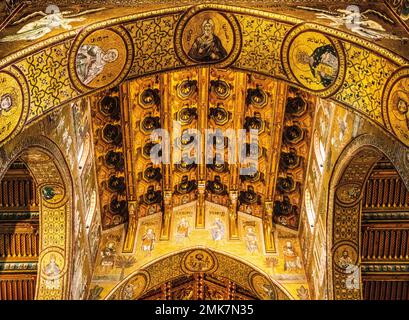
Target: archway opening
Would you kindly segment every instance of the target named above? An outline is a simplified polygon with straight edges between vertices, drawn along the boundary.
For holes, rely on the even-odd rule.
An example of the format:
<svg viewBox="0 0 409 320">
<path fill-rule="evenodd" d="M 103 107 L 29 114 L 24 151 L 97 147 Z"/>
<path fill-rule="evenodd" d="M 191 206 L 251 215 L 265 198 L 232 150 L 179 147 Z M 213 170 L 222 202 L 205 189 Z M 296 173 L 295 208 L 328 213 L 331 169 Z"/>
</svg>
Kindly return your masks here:
<svg viewBox="0 0 409 320">
<path fill-rule="evenodd" d="M 407 299 L 408 282 L 407 271 L 409 261 L 407 248 L 408 244 L 408 235 L 407 212 L 409 203 L 405 170 L 386 146 L 373 139 L 368 135 L 362 135 L 354 140 L 344 150 L 335 169 L 331 186 L 329 218 L 328 222 L 330 235 L 329 248 L 332 252 L 330 256 L 332 270 L 329 275 L 331 289 L 334 299 L 353 300 L 365 299 L 372 300 L 394 300 Z"/>
<path fill-rule="evenodd" d="M 6 170 L 20 165 L 30 177 L 34 206 L 29 205 L 18 209 L 36 208 L 37 212 L 38 228 L 37 227 L 36 265 L 37 275 L 33 274 L 36 280 L 34 295 L 31 291 L 30 299 L 50 300 L 68 298 L 69 291 L 71 248 L 71 233 L 66 231 L 71 230 L 72 206 L 72 186 L 71 175 L 58 147 L 50 140 L 42 136 L 22 137 L 12 150 L 5 149 L 1 161 L 6 165 L 0 169 L 0 177 L 7 177 Z M 10 246 L 13 257 L 17 256 L 14 251 L 19 244 L 21 253 L 26 243 L 21 241 L 21 237 L 16 236 L 16 242 Z M 7 287 L 11 293 L 10 297 L 14 299 L 24 299 L 19 293 L 17 285 Z M 15 183 L 13 191 L 14 198 L 9 196 L 8 200 L 17 203 L 19 183 Z M 26 196 L 26 202 L 30 203 L 30 196 Z M 20 202 L 25 199 L 22 195 Z M 5 230 L 3 224 L 1 229 Z M 6 244 L 10 245 L 7 240 Z"/>
<path fill-rule="evenodd" d="M 175 278 L 151 290 L 143 295 L 139 300 L 155 300 L 159 299 L 164 300 L 258 300 L 260 299 L 251 292 L 239 284 L 227 278 L 206 273 L 198 273 L 193 275 L 186 275 Z"/>
<path fill-rule="evenodd" d="M 109 293 L 105 299 L 116 300 L 160 299 L 169 300 L 232 300 L 241 299 L 249 300 L 253 299 L 268 300 L 288 300 L 290 294 L 275 282 L 271 280 L 268 275 L 236 257 L 202 247 L 197 247 L 174 253 L 156 260 L 135 271 L 122 281 Z M 99 294 L 100 290 L 96 286 L 91 293 Z M 235 269 L 239 272 L 230 272 Z"/>
<path fill-rule="evenodd" d="M 39 202 L 37 186 L 27 167 L 21 159 L 17 159 L 10 166 L 0 183 L 0 300 L 31 300 L 35 299 L 38 260 L 39 256 Z"/>
</svg>

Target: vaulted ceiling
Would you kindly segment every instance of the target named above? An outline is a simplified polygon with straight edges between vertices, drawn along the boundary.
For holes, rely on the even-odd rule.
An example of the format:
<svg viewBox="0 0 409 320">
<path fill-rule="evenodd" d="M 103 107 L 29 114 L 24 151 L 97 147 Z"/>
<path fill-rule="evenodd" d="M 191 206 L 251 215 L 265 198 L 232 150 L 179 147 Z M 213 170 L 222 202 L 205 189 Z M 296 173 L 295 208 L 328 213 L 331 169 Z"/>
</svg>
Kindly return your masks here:
<svg viewBox="0 0 409 320">
<path fill-rule="evenodd" d="M 217 5 L 237 2 L 216 0 L 209 6 L 188 7 L 195 2 L 187 0 L 180 2 L 126 0 L 119 7 L 114 0 L 103 0 L 93 7 L 87 7 L 92 1 L 80 0 L 58 1 L 60 15 L 45 0 L 34 1 L 3 1 L 4 19 L 0 24 L 1 42 L 9 42 L 0 47 L 1 82 L 7 84 L 1 96 L 4 106 L 0 143 L 11 143 L 18 134 L 68 102 L 89 103 L 92 111 L 91 121 L 92 133 L 84 138 L 84 149 L 94 149 L 98 182 L 90 180 L 98 189 L 102 215 L 102 226 L 105 230 L 126 224 L 122 254 L 137 254 L 135 222 L 140 218 L 157 214 L 162 218 L 160 240 L 168 240 L 170 217 L 175 208 L 194 203 L 196 229 L 204 228 L 205 211 L 215 204 L 227 208 L 229 219 L 236 220 L 239 211 L 263 219 L 265 254 L 281 254 L 280 249 L 269 250 L 273 224 L 280 225 L 279 231 L 294 236 L 299 228 L 309 159 L 316 147 L 314 121 L 318 102 L 324 102 L 307 91 L 332 100 L 334 105 L 344 105 L 350 114 L 360 114 L 408 146 L 407 91 L 407 29 L 408 9 L 403 1 L 361 1 L 359 17 L 375 28 L 349 28 L 346 23 L 345 1 L 292 0 L 286 1 L 238 1 L 247 9 Z M 364 298 L 408 297 L 408 268 L 409 229 L 407 224 L 408 194 L 396 171 L 388 160 L 382 159 L 374 167 L 366 185 L 362 214 L 361 262 Z M 24 228 L 15 221 L 4 223 L 8 241 L 0 239 L 0 264 L 11 257 L 16 265 L 24 261 L 35 262 L 39 253 L 11 252 L 12 245 L 26 236 L 35 244 L 39 237 L 28 235 L 25 227 L 38 228 L 38 208 L 34 208 Z M 215 35 L 222 38 L 223 56 L 204 61 L 192 53 L 195 38 L 201 34 L 198 27 L 210 16 L 217 24 Z M 33 183 L 18 161 L 11 169 L 12 179 L 6 176 L 0 194 L 2 209 L 19 204 L 13 188 L 32 188 Z M 145 298 L 183 296 L 183 288 L 195 286 L 198 280 L 191 276 L 170 281 L 164 287 L 154 287 Z M 82 53 L 91 45 L 118 55 L 98 68 L 81 65 Z M 234 282 L 205 275 L 201 284 L 206 283 L 209 296 L 216 292 L 231 298 L 236 292 L 229 291 Z M 57 27 L 45 25 L 34 48 L 26 34 L 18 31 L 51 18 L 58 20 Z M 24 292 L 33 295 L 33 274 L 21 282 L 28 286 L 16 291 L 7 289 L 16 283 L 16 275 L 0 283 L 4 292 Z M 208 129 L 234 133 L 235 137 L 209 138 L 205 134 Z M 229 236 L 238 238 L 234 223 L 229 223 Z M 137 13 L 166 9 L 157 13 L 161 18 Z M 13 185 L 17 176 L 25 173 L 24 184 Z M 318 70 L 314 65 L 324 54 L 327 60 Z M 86 206 L 95 208 L 97 201 L 89 196 Z M 312 170 L 321 171 L 325 161 L 321 159 Z M 87 159 L 78 159 L 81 171 Z M 253 298 L 251 293 L 242 291 L 242 297 Z M 76 253 L 82 249 L 81 242 L 76 242 Z M 342 135 L 350 129 L 341 126 Z M 152 134 L 160 129 L 164 131 L 158 136 Z M 251 129 L 258 131 L 257 137 L 251 134 Z M 6 209 L 0 216 L 10 216 Z M 240 136 L 239 128 L 244 128 L 244 135 Z M 241 150 L 246 161 L 240 161 Z M 332 171 L 325 172 L 328 181 Z M 297 257 L 291 247 L 290 255 Z"/>
</svg>

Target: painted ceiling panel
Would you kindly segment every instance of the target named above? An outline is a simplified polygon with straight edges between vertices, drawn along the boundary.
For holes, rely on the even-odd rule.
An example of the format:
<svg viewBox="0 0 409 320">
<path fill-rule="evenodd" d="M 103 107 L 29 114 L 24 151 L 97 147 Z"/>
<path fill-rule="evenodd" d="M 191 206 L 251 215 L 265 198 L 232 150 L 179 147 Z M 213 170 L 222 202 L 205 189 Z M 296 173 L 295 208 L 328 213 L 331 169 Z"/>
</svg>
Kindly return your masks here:
<svg viewBox="0 0 409 320">
<path fill-rule="evenodd" d="M 212 68 L 193 68 L 180 71 L 142 78 L 125 83 L 117 90 L 105 92 L 92 99 L 94 133 L 98 166 L 101 202 L 105 213 L 103 220 L 104 227 L 108 228 L 127 221 L 126 202 L 134 203 L 137 218 L 161 212 L 166 216 L 176 207 L 194 201 L 198 203 L 197 221 L 207 201 L 228 208 L 236 215 L 240 211 L 261 218 L 270 213 L 274 222 L 297 230 L 303 196 L 303 188 L 312 130 L 315 100 L 311 95 L 267 77 L 255 74 Z"/>
</svg>

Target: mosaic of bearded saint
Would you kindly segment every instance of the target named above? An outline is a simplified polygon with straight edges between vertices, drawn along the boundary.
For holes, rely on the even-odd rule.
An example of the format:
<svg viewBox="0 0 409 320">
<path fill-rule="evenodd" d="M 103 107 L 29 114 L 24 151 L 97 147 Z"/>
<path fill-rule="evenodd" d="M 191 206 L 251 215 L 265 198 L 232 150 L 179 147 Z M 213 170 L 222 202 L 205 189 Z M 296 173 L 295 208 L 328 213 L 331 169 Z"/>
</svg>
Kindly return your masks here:
<svg viewBox="0 0 409 320">
<path fill-rule="evenodd" d="M 405 122 L 407 128 L 409 131 L 409 94 L 406 92 L 402 90 L 398 90 L 393 94 L 392 99 L 392 112 L 395 117 L 400 120 Z"/>
<path fill-rule="evenodd" d="M 337 53 L 332 45 L 325 45 L 315 49 L 311 55 L 309 55 L 305 52 L 301 51 L 297 53 L 297 59 L 299 63 L 304 64 L 308 64 L 311 70 L 312 75 L 325 87 L 329 87 L 335 80 L 337 76 L 338 72 L 339 64 Z"/>
<path fill-rule="evenodd" d="M 197 61 L 206 62 L 215 61 L 223 59 L 227 56 L 227 52 L 223 46 L 222 42 L 218 36 L 214 34 L 215 25 L 213 19 L 205 19 L 202 25 L 202 29 L 203 33 L 196 38 L 188 54 L 190 58 L 191 58 Z"/>
<path fill-rule="evenodd" d="M 118 58 L 119 54 L 117 49 L 113 48 L 105 51 L 98 46 L 94 45 L 82 45 L 79 50 L 76 57 L 76 68 L 77 74 L 82 83 L 86 85 L 92 82 L 105 68 L 106 64 L 115 62 Z"/>
</svg>

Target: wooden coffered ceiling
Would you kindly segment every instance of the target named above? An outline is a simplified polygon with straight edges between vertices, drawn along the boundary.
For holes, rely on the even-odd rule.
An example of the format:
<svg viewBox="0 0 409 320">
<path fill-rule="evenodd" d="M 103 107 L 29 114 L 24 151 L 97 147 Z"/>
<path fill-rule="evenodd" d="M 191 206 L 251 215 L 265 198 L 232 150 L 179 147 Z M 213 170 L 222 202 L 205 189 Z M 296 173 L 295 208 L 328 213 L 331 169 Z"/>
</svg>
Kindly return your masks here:
<svg viewBox="0 0 409 320">
<path fill-rule="evenodd" d="M 0 300 L 34 300 L 37 274 L 37 268 L 39 253 L 39 206 L 38 195 L 36 191 L 36 185 L 24 163 L 17 159 L 10 167 L 3 179 L 0 182 Z"/>
<path fill-rule="evenodd" d="M 363 288 L 363 298 L 367 300 L 409 300 L 409 193 L 393 165 L 388 159 L 382 158 L 374 167 L 366 184 L 362 207 L 362 229 L 361 252 Z"/>
<path fill-rule="evenodd" d="M 297 230 L 310 142 L 315 98 L 276 80 L 254 74 L 206 67 L 191 69 L 146 77 L 128 82 L 120 87 L 91 98 L 96 157 L 102 207 L 104 229 L 127 221 L 130 205 L 132 219 L 163 211 L 164 222 L 175 206 L 197 201 L 197 227 L 203 222 L 206 203 L 211 202 L 230 208 L 231 212 L 241 211 L 263 218 L 267 212 L 272 213 L 269 219 L 286 227 Z M 248 176 L 240 170 L 250 165 L 229 160 L 229 140 L 219 141 L 221 149 L 216 150 L 215 139 L 207 152 L 199 152 L 194 145 L 194 138 L 204 151 L 206 143 L 205 129 L 231 130 L 237 133 L 238 128 L 246 130 L 246 142 L 238 137 L 235 151 L 237 156 L 241 144 L 245 143 L 246 155 L 251 158 L 251 150 L 258 150 L 258 155 L 251 160 L 259 169 Z M 154 164 L 149 152 L 162 142 L 162 158 L 170 157 L 170 164 Z M 160 138 L 152 139 L 151 133 L 160 127 L 170 133 L 168 142 Z M 202 135 L 179 137 L 194 128 Z M 258 129 L 257 141 L 249 133 L 249 129 Z M 182 124 L 178 132 L 175 120 Z"/>
</svg>

